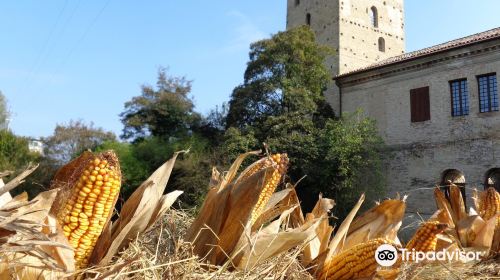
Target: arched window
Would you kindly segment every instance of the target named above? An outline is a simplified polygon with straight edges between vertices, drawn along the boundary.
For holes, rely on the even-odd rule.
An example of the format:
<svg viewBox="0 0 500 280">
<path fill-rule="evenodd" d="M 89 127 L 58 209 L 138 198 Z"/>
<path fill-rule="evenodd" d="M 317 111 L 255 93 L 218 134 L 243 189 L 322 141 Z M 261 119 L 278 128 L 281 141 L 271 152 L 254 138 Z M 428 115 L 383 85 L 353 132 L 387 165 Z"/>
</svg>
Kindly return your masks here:
<svg viewBox="0 0 500 280">
<path fill-rule="evenodd" d="M 460 171 L 456 169 L 446 169 L 442 174 L 441 181 L 440 186 L 441 184 L 441 190 L 444 191 L 446 197 L 449 199 L 449 186 L 452 184 L 459 186 L 460 189 L 464 200 L 464 203 L 466 203 L 466 197 L 465 188 L 466 182 L 464 174 Z"/>
<path fill-rule="evenodd" d="M 376 8 L 377 7 L 372 6 L 370 9 L 369 13 L 370 17 L 370 20 L 372 27 L 377 28 L 378 26 L 378 12 Z"/>
<path fill-rule="evenodd" d="M 311 24 L 311 15 L 312 14 L 308 13 L 306 15 L 306 24 L 310 26 Z"/>
<path fill-rule="evenodd" d="M 460 171 L 456 169 L 447 169 L 442 173 L 442 177 L 441 184 L 444 185 L 448 185 L 451 183 L 457 185 L 465 185 L 465 183 L 466 183 L 464 174 Z"/>
<path fill-rule="evenodd" d="M 498 191 L 500 191 L 500 168 L 492 168 L 487 172 L 485 178 L 486 176 L 485 185 L 485 189 L 489 187 L 493 187 Z"/>
<path fill-rule="evenodd" d="M 300 4 L 300 0 L 295 0 L 295 6 L 301 5 Z"/>
<path fill-rule="evenodd" d="M 384 38 L 380 37 L 379 36 L 378 43 L 378 48 L 380 52 L 385 52 L 385 42 Z"/>
</svg>

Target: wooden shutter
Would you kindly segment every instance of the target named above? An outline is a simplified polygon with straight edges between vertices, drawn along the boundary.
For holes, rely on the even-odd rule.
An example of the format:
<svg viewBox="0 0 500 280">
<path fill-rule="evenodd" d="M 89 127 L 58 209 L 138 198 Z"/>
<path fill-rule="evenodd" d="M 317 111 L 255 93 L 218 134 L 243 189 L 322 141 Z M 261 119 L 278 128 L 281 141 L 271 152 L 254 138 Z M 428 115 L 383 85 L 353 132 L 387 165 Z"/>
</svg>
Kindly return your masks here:
<svg viewBox="0 0 500 280">
<path fill-rule="evenodd" d="M 430 120 L 430 104 L 429 91 L 429 87 L 421 87 L 423 88 L 411 89 L 410 92 L 411 122 L 420 122 Z"/>
</svg>

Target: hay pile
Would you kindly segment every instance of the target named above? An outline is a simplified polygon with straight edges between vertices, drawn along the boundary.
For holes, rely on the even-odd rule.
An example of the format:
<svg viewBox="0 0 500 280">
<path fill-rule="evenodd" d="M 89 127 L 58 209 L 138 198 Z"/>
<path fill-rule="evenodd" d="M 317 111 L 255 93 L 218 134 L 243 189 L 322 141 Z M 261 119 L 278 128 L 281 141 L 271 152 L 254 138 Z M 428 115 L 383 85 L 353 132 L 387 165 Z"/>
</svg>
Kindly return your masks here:
<svg viewBox="0 0 500 280">
<path fill-rule="evenodd" d="M 111 266 L 89 268 L 86 272 L 96 273 L 90 279 L 188 279 L 286 279 L 309 280 L 314 279 L 299 262 L 297 257 L 301 249 L 295 249 L 280 255 L 269 260 L 250 271 L 239 271 L 231 270 L 226 266 L 214 266 L 208 265 L 192 253 L 191 245 L 182 239 L 194 218 L 194 212 L 190 210 L 172 210 L 167 212 L 149 231 L 140 236 L 124 251 L 120 255 Z M 476 280 L 483 279 L 500 279 L 500 255 L 479 262 L 459 263 L 438 263 L 404 264 L 397 280 L 416 279 L 426 280 L 437 279 L 472 279 Z"/>
<path fill-rule="evenodd" d="M 401 273 L 397 279 L 402 280 L 410 279 L 429 280 L 440 279 L 444 280 L 468 279 L 474 280 L 487 279 L 500 279 L 500 258 L 490 258 L 479 262 L 457 263 L 450 264 L 441 262 L 417 264 L 408 264 L 404 265 Z"/>
<path fill-rule="evenodd" d="M 383 243 L 401 247 L 397 234 L 401 226 L 406 207 L 406 197 L 382 200 L 374 207 L 358 215 L 365 196 L 361 196 L 348 215 L 335 230 L 329 223 L 330 211 L 336 204 L 333 200 L 319 196 L 317 204 L 310 213 L 303 213 L 294 186 L 287 182 L 284 189 L 274 192 L 284 172 L 282 165 L 268 164 L 275 156 L 265 155 L 238 175 L 238 170 L 245 157 L 257 152 L 249 152 L 240 156 L 226 173 L 213 170 L 209 192 L 198 213 L 193 210 L 176 210 L 170 208 L 182 192 L 176 191 L 163 195 L 178 152 L 146 180 L 124 204 L 116 220 L 110 221 L 104 226 L 90 257 L 90 266 L 75 266 L 75 249 L 71 246 L 53 212 L 60 194 L 73 189 L 53 188 L 29 201 L 26 193 L 11 198 L 9 191 L 21 183 L 36 167 L 27 170 L 4 186 L 0 177 L 0 279 L 254 279 L 346 279 L 500 279 L 500 256 L 495 254 L 500 246 L 500 211 L 500 196 L 494 189 L 476 194 L 476 204 L 479 214 L 472 210 L 467 213 L 457 186 L 450 186 L 451 202 L 439 190 L 435 189 L 435 198 L 439 209 L 431 219 L 421 224 L 417 232 L 405 248 L 420 251 L 454 250 L 488 252 L 488 257 L 479 262 L 425 263 L 400 262 L 389 268 L 380 267 L 375 261 L 375 249 Z M 78 158 L 64 169 L 62 174 L 74 174 L 80 165 L 89 163 L 85 158 Z M 435 225 L 436 232 L 425 231 L 427 225 Z M 254 212 L 263 197 L 265 207 Z M 278 156 L 287 164 L 287 156 Z M 72 210 L 71 215 L 82 215 Z M 492 217 L 486 218 L 491 211 Z"/>
<path fill-rule="evenodd" d="M 249 271 L 238 271 L 228 268 L 228 265 L 218 266 L 209 265 L 192 253 L 192 245 L 182 239 L 194 218 L 194 213 L 190 210 L 176 210 L 172 209 L 167 212 L 151 229 L 140 236 L 109 266 L 101 267 L 93 267 L 81 272 L 81 274 L 90 272 L 94 275 L 88 279 L 211 279 L 293 279 L 310 280 L 314 279 L 298 261 L 297 256 L 301 252 L 299 248 L 287 252 L 271 259 Z"/>
</svg>

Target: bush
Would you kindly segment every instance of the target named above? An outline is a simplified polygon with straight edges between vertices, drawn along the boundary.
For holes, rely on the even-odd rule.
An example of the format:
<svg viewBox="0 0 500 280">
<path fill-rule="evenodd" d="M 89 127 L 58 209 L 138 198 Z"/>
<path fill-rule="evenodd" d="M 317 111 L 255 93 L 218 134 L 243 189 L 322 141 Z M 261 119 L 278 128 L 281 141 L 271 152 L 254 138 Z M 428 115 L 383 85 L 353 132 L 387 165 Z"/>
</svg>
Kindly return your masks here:
<svg viewBox="0 0 500 280">
<path fill-rule="evenodd" d="M 122 186 L 120 192 L 120 199 L 126 200 L 141 183 L 149 176 L 149 172 L 148 167 L 144 162 L 138 160 L 134 155 L 134 147 L 130 143 L 113 141 L 108 141 L 99 146 L 96 150 L 96 152 L 100 152 L 108 150 L 114 150 L 117 155 L 119 159 L 122 176 Z"/>
<path fill-rule="evenodd" d="M 179 156 L 174 167 L 166 192 L 168 192 L 176 189 L 184 191 L 182 198 L 182 207 L 193 207 L 200 206 L 205 194 L 211 172 L 212 162 L 209 155 L 210 155 L 209 143 L 205 138 L 194 135 L 191 137 L 166 141 L 158 137 L 149 136 L 133 143 L 112 141 L 106 142 L 98 147 L 96 151 L 102 151 L 111 149 L 115 151 L 120 161 L 121 168 L 123 179 L 120 197 L 121 200 L 126 200 L 135 190 L 143 182 L 160 166 L 172 157 L 174 152 L 190 148 L 190 152 Z"/>
<path fill-rule="evenodd" d="M 11 178 L 23 171 L 29 164 L 38 162 L 40 158 L 39 154 L 30 152 L 29 147 L 29 141 L 27 138 L 14 135 L 10 130 L 0 130 L 0 171 L 9 170 L 14 172 Z M 13 195 L 26 191 L 31 195 L 39 192 L 40 190 L 35 186 L 25 183 L 25 184 L 14 190 Z"/>
</svg>

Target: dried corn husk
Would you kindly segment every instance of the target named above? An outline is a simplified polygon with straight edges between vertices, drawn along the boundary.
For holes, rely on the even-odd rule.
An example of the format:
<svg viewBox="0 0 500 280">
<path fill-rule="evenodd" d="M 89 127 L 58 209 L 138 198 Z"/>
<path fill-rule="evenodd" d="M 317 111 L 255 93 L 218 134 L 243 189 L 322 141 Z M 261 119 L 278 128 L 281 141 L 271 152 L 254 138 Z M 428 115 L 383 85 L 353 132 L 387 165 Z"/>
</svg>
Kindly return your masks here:
<svg viewBox="0 0 500 280">
<path fill-rule="evenodd" d="M 107 228 L 104 229 L 94 249 L 90 262 L 96 264 L 104 265 L 108 264 L 115 255 L 130 242 L 135 239 L 137 235 L 145 231 L 160 215 L 163 212 L 170 207 L 175 200 L 182 192 L 176 191 L 167 195 L 163 195 L 167 183 L 178 155 L 186 151 L 182 151 L 174 154 L 172 158 L 157 169 L 130 197 L 124 204 L 119 216 L 118 220 L 113 223 L 108 223 Z"/>
<path fill-rule="evenodd" d="M 283 224 L 287 224 L 286 219 L 296 207 L 283 211 L 281 217 L 250 237 L 246 235 L 241 243 L 236 247 L 235 252 L 231 258 L 235 263 L 236 268 L 244 270 L 250 270 L 259 263 L 264 261 L 271 257 L 275 256 L 287 251 L 292 248 L 307 243 L 316 237 L 316 230 L 322 219 L 316 219 L 308 221 L 300 227 L 289 229 L 282 229 Z"/>
<path fill-rule="evenodd" d="M 371 239 L 382 238 L 395 241 L 398 245 L 400 243 L 397 237 L 397 233 L 402 224 L 406 208 L 406 197 L 401 200 L 399 199 L 390 199 L 382 201 L 381 203 L 367 211 L 352 222 L 349 229 L 344 247 L 344 251 L 360 243 L 363 243 Z"/>
<path fill-rule="evenodd" d="M 7 276 L 22 279 L 57 279 L 74 272 L 73 250 L 60 230 L 54 217 L 48 214 L 58 192 L 58 189 L 41 193 L 29 202 L 25 193 L 15 197 L 0 207 L 0 249 L 3 253 L 0 257 L 0 276 Z"/>
</svg>

